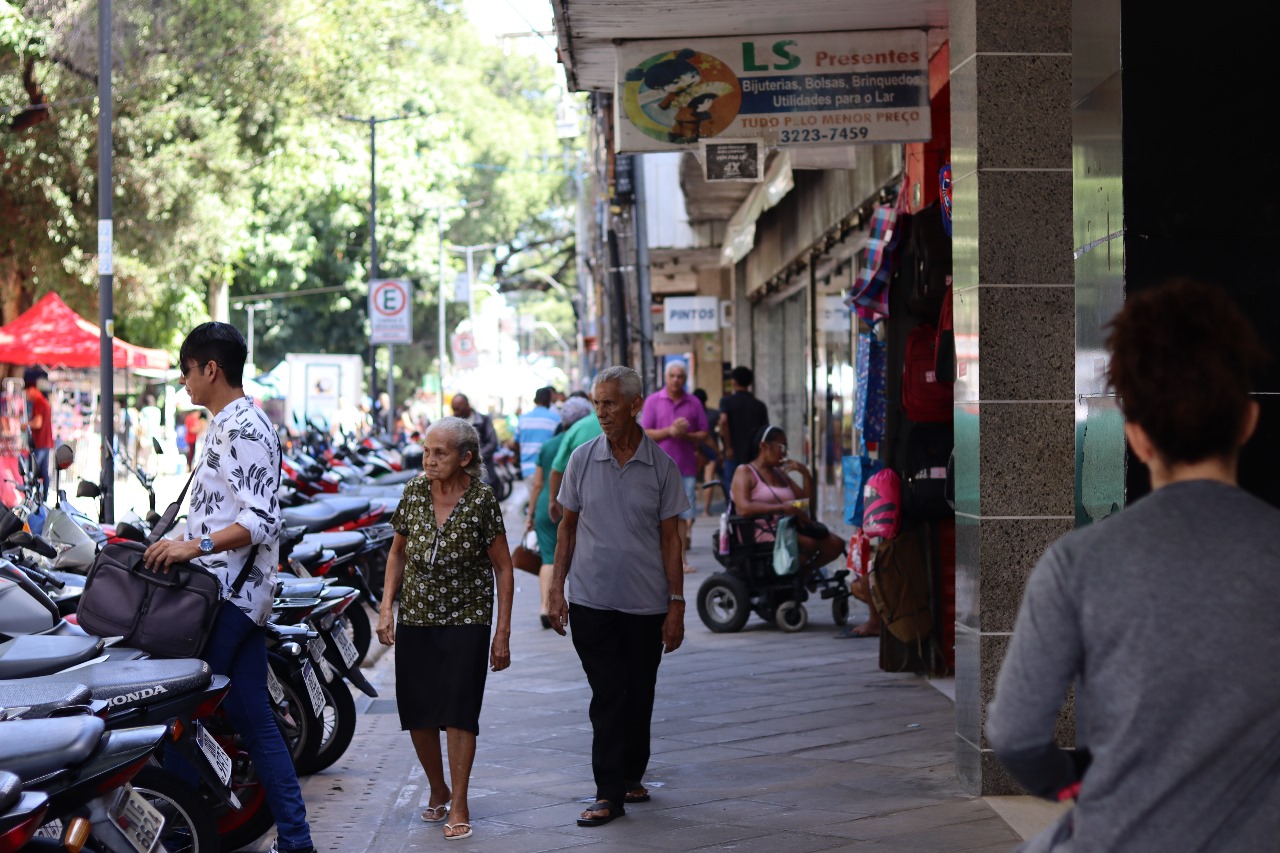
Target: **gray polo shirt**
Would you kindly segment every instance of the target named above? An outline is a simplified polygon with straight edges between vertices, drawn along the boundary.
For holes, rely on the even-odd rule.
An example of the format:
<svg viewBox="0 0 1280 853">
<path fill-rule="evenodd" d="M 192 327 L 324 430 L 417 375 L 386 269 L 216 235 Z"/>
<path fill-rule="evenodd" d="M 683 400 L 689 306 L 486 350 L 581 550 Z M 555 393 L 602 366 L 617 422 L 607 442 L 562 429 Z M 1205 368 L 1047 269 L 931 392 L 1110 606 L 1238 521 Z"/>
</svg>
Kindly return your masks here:
<svg viewBox="0 0 1280 853">
<path fill-rule="evenodd" d="M 673 460 L 645 435 L 629 462 L 620 468 L 604 434 L 575 448 L 563 477 L 557 500 L 567 509 L 579 513 L 575 547 L 571 559 L 566 592 L 567 601 L 587 607 L 643 615 L 667 613 L 669 589 L 663 565 L 660 530 L 661 521 L 678 515 L 689 507 L 679 470 Z"/>
</svg>

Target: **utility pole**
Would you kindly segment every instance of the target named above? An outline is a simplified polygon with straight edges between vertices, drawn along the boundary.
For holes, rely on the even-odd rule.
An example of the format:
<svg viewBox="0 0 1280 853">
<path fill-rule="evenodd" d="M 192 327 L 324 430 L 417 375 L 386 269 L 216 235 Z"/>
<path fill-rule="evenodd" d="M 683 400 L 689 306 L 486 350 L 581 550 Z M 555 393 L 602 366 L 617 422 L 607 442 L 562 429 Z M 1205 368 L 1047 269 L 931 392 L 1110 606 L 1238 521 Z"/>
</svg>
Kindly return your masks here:
<svg viewBox="0 0 1280 853">
<path fill-rule="evenodd" d="M 446 356 L 445 321 L 445 228 L 443 217 L 445 210 L 453 208 L 469 209 L 481 206 L 484 202 L 480 200 L 472 203 L 462 202 L 452 204 L 428 206 L 426 210 L 433 210 L 437 213 L 438 229 L 438 309 L 437 313 L 438 327 L 438 357 L 440 390 L 439 397 L 439 417 L 443 418 L 445 413 L 444 393 Z"/>
<path fill-rule="evenodd" d="M 112 448 L 114 429 L 113 351 L 114 323 L 113 288 L 112 117 L 112 0 L 98 0 L 99 53 L 98 74 L 98 262 L 100 305 L 100 371 L 101 501 L 101 520 L 106 523 L 114 523 L 114 462 Z"/>
<path fill-rule="evenodd" d="M 341 114 L 340 120 L 368 124 L 370 136 L 370 205 L 369 228 L 370 250 L 369 275 L 369 288 L 372 292 L 373 282 L 378 276 L 378 262 L 376 232 L 376 204 L 377 196 L 376 173 L 376 126 L 381 123 L 404 120 L 411 116 L 400 115 L 381 117 L 370 116 L 366 118 Z M 369 349 L 370 371 L 370 396 L 371 410 L 375 407 L 377 391 L 376 345 L 371 342 Z M 388 364 L 387 387 L 390 405 L 394 410 L 394 362 L 393 345 L 387 344 L 389 364 Z M 382 413 L 383 420 L 389 417 L 389 413 Z M 372 325 L 372 316 L 368 317 Z"/>
<path fill-rule="evenodd" d="M 454 246 L 449 248 L 453 251 L 465 254 L 466 262 L 466 273 L 468 284 L 468 317 L 472 323 L 472 331 L 474 335 L 474 281 L 473 252 L 496 248 L 497 244 L 480 244 L 469 246 Z"/>
</svg>

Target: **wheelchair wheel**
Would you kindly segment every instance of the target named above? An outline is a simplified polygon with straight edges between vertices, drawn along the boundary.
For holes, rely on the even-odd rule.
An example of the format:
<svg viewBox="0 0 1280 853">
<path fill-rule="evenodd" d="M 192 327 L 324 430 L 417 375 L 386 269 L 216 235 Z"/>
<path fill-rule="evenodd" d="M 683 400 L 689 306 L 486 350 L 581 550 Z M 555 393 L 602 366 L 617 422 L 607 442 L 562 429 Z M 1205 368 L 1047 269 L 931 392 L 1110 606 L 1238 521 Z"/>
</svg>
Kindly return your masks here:
<svg viewBox="0 0 1280 853">
<path fill-rule="evenodd" d="M 838 595 L 832 599 L 832 615 L 835 625 L 843 627 L 848 624 L 849 610 L 849 606 L 848 595 Z"/>
<path fill-rule="evenodd" d="M 708 578 L 700 587 L 697 598 L 697 607 L 700 618 L 711 631 L 717 633 L 728 633 L 740 631 L 750 617 L 751 609 L 747 588 L 738 578 L 722 573 L 717 573 Z"/>
<path fill-rule="evenodd" d="M 807 624 L 808 616 L 806 608 L 798 601 L 791 600 L 780 603 L 775 613 L 775 622 L 780 629 L 786 632 L 796 632 L 802 630 Z"/>
</svg>

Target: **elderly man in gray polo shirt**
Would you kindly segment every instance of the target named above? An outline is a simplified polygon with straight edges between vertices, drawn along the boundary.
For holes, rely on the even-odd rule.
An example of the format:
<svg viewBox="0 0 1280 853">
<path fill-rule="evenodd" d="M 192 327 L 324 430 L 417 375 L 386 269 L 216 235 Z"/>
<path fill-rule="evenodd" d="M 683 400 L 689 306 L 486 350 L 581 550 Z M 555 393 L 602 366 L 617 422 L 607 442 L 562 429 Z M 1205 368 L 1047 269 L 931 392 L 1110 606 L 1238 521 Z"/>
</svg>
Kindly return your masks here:
<svg viewBox="0 0 1280 853">
<path fill-rule="evenodd" d="M 660 655 L 677 650 L 684 636 L 683 549 L 678 517 L 689 507 L 681 476 L 675 462 L 650 439 L 636 420 L 644 401 L 642 382 L 634 369 L 614 366 L 601 371 L 595 378 L 591 396 L 603 434 L 574 450 L 563 477 L 558 498 L 564 512 L 560 522 L 548 608 L 553 630 L 562 635 L 572 622 L 572 640 L 593 693 L 589 711 L 593 729 L 592 763 L 597 799 L 576 819 L 579 826 L 600 826 L 624 815 L 624 804 L 649 801 L 643 778 L 650 755 L 650 727 Z"/>
</svg>

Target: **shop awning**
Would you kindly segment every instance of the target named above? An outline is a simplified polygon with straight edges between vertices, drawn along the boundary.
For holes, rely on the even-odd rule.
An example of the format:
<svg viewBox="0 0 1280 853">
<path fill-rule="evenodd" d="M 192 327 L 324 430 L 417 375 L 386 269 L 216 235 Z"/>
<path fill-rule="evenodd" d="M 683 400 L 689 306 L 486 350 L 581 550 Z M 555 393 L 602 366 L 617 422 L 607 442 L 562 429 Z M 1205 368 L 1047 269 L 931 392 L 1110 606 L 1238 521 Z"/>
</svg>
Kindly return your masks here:
<svg viewBox="0 0 1280 853">
<path fill-rule="evenodd" d="M 50 293 L 13 321 L 0 328 L 0 363 L 19 364 L 36 364 L 57 368 L 87 368 L 100 366 L 100 328 L 73 311 L 55 293 Z M 166 351 L 136 346 L 114 337 L 113 342 L 113 367 L 168 369 L 171 359 Z"/>
</svg>

